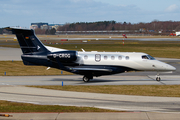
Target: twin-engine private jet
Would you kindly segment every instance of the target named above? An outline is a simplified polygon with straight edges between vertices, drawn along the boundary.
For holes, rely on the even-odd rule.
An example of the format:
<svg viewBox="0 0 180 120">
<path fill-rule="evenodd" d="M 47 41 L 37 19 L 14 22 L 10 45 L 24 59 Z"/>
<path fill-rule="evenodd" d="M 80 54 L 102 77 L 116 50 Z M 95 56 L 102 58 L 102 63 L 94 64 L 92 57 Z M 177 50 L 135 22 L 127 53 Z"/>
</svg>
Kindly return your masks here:
<svg viewBox="0 0 180 120">
<path fill-rule="evenodd" d="M 176 68 L 168 64 L 161 62 L 157 60 L 151 56 L 145 53 L 127 52 L 98 52 L 94 51 L 90 52 L 85 52 L 82 48 L 82 52 L 62 49 L 46 46 L 37 38 L 34 32 L 34 30 L 30 29 L 22 29 L 6 27 L 5 29 L 12 31 L 13 34 L 16 34 L 20 47 L 23 53 L 21 57 L 23 61 L 24 65 L 30 65 L 45 66 L 55 68 L 66 71 L 76 74 L 83 75 L 83 81 L 85 82 L 89 82 L 93 77 L 97 77 L 105 75 L 109 75 L 126 72 L 131 71 L 157 71 L 157 73 L 161 72 L 174 71 L 176 70 Z M 161 79 L 159 75 L 157 75 L 156 80 L 160 82 Z"/>
</svg>

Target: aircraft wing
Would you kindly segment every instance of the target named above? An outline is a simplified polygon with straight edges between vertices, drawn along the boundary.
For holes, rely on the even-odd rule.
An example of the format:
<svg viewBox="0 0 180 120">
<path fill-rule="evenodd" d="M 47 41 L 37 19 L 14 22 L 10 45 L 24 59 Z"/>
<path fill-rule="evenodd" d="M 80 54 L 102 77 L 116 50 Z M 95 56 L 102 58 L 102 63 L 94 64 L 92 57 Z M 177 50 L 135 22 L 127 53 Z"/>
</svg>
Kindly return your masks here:
<svg viewBox="0 0 180 120">
<path fill-rule="evenodd" d="M 107 69 L 103 68 L 105 69 L 97 68 L 72 68 L 72 70 L 85 71 L 101 71 L 108 72 L 112 72 L 112 69 Z"/>
</svg>

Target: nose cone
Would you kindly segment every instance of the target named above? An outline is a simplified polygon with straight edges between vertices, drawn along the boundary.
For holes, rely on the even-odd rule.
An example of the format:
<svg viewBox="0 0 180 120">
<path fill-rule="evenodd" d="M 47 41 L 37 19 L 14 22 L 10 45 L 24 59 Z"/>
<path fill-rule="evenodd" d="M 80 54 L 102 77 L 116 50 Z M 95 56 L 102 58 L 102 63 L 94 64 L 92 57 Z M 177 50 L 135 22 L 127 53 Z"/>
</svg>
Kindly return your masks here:
<svg viewBox="0 0 180 120">
<path fill-rule="evenodd" d="M 176 68 L 166 63 L 160 61 L 156 61 L 156 64 L 154 64 L 156 69 L 156 70 L 161 71 L 175 71 L 176 69 Z"/>
<path fill-rule="evenodd" d="M 176 69 L 176 68 L 168 64 L 166 66 L 166 70 L 171 71 L 175 71 Z"/>
</svg>

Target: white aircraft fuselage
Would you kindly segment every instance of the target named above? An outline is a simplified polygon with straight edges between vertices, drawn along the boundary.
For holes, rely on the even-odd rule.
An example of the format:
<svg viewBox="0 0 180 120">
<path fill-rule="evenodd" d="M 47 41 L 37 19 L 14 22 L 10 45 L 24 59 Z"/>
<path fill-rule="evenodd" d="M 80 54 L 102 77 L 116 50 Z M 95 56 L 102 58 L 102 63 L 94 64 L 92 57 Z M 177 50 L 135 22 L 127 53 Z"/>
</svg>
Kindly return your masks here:
<svg viewBox="0 0 180 120">
<path fill-rule="evenodd" d="M 172 71 L 176 70 L 176 68 L 170 65 L 163 62 L 157 60 L 153 58 L 153 59 L 148 57 L 149 56 L 149 55 L 145 53 L 127 52 L 78 52 L 78 57 L 82 58 L 81 59 L 80 61 L 77 61 L 77 63 L 85 65 L 99 65 L 108 66 L 106 65 L 115 66 L 121 66 L 131 68 L 140 71 Z M 147 56 L 147 58 L 145 59 L 141 57 L 146 56 Z"/>
</svg>

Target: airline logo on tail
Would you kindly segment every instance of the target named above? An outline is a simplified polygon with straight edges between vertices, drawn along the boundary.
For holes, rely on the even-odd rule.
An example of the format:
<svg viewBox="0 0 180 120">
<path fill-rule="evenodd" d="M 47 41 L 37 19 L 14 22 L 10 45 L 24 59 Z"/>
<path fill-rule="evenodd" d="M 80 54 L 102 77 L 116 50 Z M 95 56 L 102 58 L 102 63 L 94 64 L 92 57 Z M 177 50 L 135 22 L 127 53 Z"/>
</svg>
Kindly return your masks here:
<svg viewBox="0 0 180 120">
<path fill-rule="evenodd" d="M 41 47 L 37 45 L 37 50 L 41 49 L 39 48 Z"/>
</svg>

